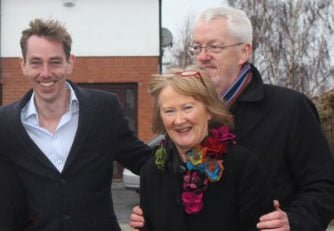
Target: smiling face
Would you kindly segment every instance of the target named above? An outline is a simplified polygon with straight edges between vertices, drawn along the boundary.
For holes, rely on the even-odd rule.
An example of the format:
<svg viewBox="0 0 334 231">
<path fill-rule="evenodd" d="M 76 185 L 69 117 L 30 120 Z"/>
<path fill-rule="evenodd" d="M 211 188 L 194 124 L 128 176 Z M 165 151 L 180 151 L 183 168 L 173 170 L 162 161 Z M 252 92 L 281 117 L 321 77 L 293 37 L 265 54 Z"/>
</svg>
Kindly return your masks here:
<svg viewBox="0 0 334 231">
<path fill-rule="evenodd" d="M 194 57 L 197 64 L 206 71 L 209 76 L 216 86 L 218 92 L 222 92 L 231 85 L 238 75 L 242 65 L 250 58 L 251 53 L 251 48 L 250 44 L 244 43 L 235 46 L 231 46 L 240 43 L 245 41 L 238 41 L 230 35 L 229 36 L 227 20 L 223 18 L 217 18 L 209 21 L 203 21 L 201 20 L 196 23 L 193 32 L 193 45 L 204 46 L 230 46 L 225 48 L 220 53 L 211 53 L 205 49 L 200 53 Z"/>
<path fill-rule="evenodd" d="M 63 44 L 60 42 L 48 40 L 48 39 L 34 35 L 28 39 L 26 56 L 21 61 L 21 66 L 23 73 L 29 80 L 35 93 L 35 99 L 37 103 L 42 102 L 49 103 L 53 103 L 59 100 L 62 100 L 66 94 L 65 85 L 66 79 L 72 72 L 74 57 L 70 56 L 69 60 L 66 60 Z"/>
<path fill-rule="evenodd" d="M 208 134 L 208 123 L 212 116 L 206 109 L 205 105 L 201 102 L 193 98 L 193 97 L 180 94 L 174 90 L 170 85 L 161 90 L 158 100 L 160 108 L 160 113 L 162 121 L 168 135 L 172 139 L 181 155 L 187 151 L 191 149 L 196 145 L 200 143 Z"/>
</svg>

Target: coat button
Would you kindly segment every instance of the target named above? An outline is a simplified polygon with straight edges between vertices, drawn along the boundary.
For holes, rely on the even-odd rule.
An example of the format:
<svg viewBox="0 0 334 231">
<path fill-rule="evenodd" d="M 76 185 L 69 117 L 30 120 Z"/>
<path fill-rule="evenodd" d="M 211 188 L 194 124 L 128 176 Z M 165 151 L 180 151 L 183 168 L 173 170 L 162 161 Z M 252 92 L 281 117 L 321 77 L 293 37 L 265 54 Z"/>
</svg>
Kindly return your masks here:
<svg viewBox="0 0 334 231">
<path fill-rule="evenodd" d="M 64 213 L 63 218 L 65 221 L 69 221 L 71 219 L 70 215 L 66 214 L 65 215 Z"/>
<path fill-rule="evenodd" d="M 64 185 L 65 183 L 66 185 L 66 180 L 64 178 L 60 178 L 59 182 Z"/>
</svg>

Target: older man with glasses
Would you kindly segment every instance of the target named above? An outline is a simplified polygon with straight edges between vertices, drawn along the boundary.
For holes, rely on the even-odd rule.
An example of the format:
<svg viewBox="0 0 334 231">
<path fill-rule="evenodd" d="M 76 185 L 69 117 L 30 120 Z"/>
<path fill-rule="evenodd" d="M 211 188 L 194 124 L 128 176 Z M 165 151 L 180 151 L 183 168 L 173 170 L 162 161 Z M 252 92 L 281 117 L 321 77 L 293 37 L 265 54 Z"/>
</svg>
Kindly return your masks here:
<svg viewBox="0 0 334 231">
<path fill-rule="evenodd" d="M 321 130 L 316 109 L 310 100 L 296 91 L 263 83 L 259 72 L 249 61 L 252 54 L 252 38 L 253 29 L 250 21 L 244 12 L 230 7 L 222 7 L 205 10 L 196 21 L 193 31 L 193 44 L 189 50 L 193 55 L 197 65 L 208 73 L 223 101 L 227 103 L 235 119 L 235 127 L 234 131 L 237 136 L 237 142 L 254 152 L 263 165 L 276 192 L 275 196 L 277 200 L 274 204 L 276 211 L 259 217 L 258 230 L 295 230 L 306 231 L 325 230 L 330 220 L 334 215 L 334 164 L 328 144 Z M 131 216 L 130 226 L 135 227 L 140 227 L 143 223 L 140 210 L 137 206 Z"/>
</svg>

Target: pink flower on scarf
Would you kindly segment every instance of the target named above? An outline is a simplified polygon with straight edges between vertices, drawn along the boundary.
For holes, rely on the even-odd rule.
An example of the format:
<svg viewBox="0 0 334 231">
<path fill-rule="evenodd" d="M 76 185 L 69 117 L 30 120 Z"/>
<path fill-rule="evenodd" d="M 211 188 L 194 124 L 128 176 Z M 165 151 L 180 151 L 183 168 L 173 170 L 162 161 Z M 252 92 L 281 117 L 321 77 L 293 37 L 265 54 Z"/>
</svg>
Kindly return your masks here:
<svg viewBox="0 0 334 231">
<path fill-rule="evenodd" d="M 230 132 L 229 128 L 226 126 L 222 126 L 222 127 L 211 129 L 211 131 L 212 135 L 220 141 L 223 142 L 223 141 L 232 140 L 233 144 L 234 143 L 236 142 L 234 141 L 236 136 Z"/>
<path fill-rule="evenodd" d="M 184 207 L 185 212 L 189 214 L 195 214 L 201 211 L 203 207 L 203 193 L 200 193 L 198 194 L 194 192 L 183 192 L 181 198 L 182 196 L 182 200 Z"/>
</svg>

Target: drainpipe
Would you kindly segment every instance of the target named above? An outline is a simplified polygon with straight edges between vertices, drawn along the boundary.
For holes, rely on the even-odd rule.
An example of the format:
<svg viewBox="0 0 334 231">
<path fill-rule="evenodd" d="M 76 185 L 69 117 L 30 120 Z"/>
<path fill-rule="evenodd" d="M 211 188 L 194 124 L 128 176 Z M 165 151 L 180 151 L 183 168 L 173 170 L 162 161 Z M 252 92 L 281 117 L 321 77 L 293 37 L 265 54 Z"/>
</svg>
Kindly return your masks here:
<svg viewBox="0 0 334 231">
<path fill-rule="evenodd" d="M 2 6 L 2 1 L 0 0 L 0 107 L 3 103 L 3 93 L 2 76 L 2 61 L 1 48 L 2 48 L 1 44 L 2 38 L 1 40 L 2 36 L 1 30 L 2 31 L 1 25 L 2 21 L 2 9 L 1 4 Z"/>
<path fill-rule="evenodd" d="M 161 75 L 162 71 L 162 59 L 163 55 L 162 42 L 162 14 L 161 16 L 162 12 L 162 0 L 159 0 L 159 72 Z"/>
</svg>

